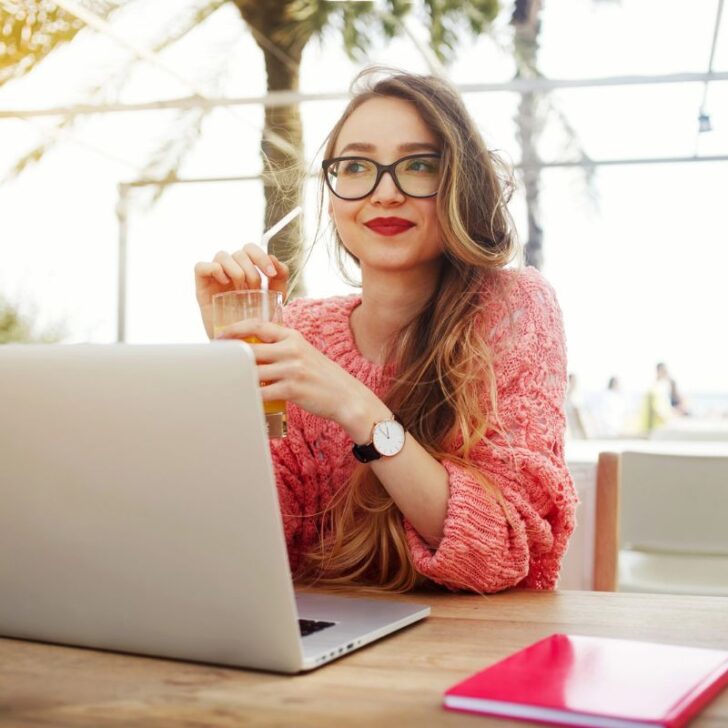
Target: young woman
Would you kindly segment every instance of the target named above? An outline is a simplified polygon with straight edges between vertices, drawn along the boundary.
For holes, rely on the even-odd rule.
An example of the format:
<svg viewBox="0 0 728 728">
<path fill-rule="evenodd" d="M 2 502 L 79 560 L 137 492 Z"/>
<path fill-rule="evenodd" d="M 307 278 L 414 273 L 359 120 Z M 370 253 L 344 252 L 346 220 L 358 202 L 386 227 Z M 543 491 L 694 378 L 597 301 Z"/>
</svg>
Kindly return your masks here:
<svg viewBox="0 0 728 728">
<path fill-rule="evenodd" d="M 225 330 L 224 339 L 257 336 L 262 343 L 253 345 L 264 400 L 288 400 L 288 438 L 270 442 L 291 565 L 298 577 L 331 585 L 365 584 L 398 591 L 434 583 L 452 588 L 491 593 L 514 586 L 553 589 L 574 521 L 575 493 L 563 456 L 565 349 L 560 311 L 552 289 L 535 269 L 505 268 L 518 254 L 497 166 L 457 93 L 439 78 L 400 73 L 377 79 L 365 71 L 357 81 L 370 83 L 355 95 L 327 140 L 322 185 L 328 186 L 328 213 L 335 226 L 337 246 L 356 262 L 361 272 L 361 295 L 318 300 L 298 299 L 286 305 L 285 324 L 238 324 Z M 270 278 L 270 289 L 287 290 L 287 267 L 252 243 L 232 254 L 222 252 L 196 267 L 197 296 L 208 335 L 212 336 L 211 297 L 224 290 L 261 287 L 258 269 Z"/>
</svg>

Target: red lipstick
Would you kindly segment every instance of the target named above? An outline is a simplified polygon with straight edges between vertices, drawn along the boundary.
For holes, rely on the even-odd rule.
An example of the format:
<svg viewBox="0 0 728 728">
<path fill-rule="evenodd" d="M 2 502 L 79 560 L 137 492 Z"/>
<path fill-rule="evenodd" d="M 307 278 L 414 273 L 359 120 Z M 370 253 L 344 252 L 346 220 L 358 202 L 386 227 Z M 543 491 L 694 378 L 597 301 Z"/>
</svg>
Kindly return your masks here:
<svg viewBox="0 0 728 728">
<path fill-rule="evenodd" d="M 416 225 L 412 222 L 403 218 L 393 217 L 378 217 L 364 223 L 368 228 L 378 234 L 386 236 L 393 236 L 405 232 Z"/>
</svg>

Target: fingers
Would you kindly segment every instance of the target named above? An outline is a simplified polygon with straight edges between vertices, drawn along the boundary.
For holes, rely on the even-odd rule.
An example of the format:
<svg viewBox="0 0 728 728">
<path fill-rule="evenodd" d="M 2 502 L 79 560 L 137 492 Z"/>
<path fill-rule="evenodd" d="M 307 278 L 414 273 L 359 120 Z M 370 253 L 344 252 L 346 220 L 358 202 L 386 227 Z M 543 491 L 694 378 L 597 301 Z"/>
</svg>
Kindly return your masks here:
<svg viewBox="0 0 728 728">
<path fill-rule="evenodd" d="M 231 258 L 239 267 L 242 272 L 242 283 L 241 288 L 246 288 L 257 289 L 261 288 L 261 277 L 255 265 L 247 254 L 242 249 L 233 253 Z"/>
<path fill-rule="evenodd" d="M 216 338 L 221 339 L 254 339 L 262 343 L 269 344 L 282 341 L 291 331 L 276 323 L 251 320 L 246 320 L 234 323 L 222 329 L 219 333 Z M 255 351 L 255 345 L 253 344 L 253 348 Z"/>
<path fill-rule="evenodd" d="M 288 267 L 275 256 L 269 254 L 257 245 L 250 243 L 232 254 L 221 250 L 214 257 L 212 262 L 200 262 L 195 267 L 195 274 L 197 279 L 212 278 L 221 285 L 231 285 L 236 290 L 257 289 L 262 287 L 261 271 L 270 281 L 270 289 L 285 293 L 289 274 Z"/>
<path fill-rule="evenodd" d="M 219 251 L 214 257 L 213 261 L 221 266 L 224 272 L 229 278 L 236 289 L 243 289 L 249 287 L 246 283 L 246 271 L 234 257 L 226 251 Z"/>
<path fill-rule="evenodd" d="M 296 382 L 301 382 L 305 376 L 305 370 L 301 362 L 297 360 L 285 360 L 283 361 L 268 363 L 259 363 L 257 366 L 259 381 L 267 384 L 271 384 L 283 380 L 289 383 Z"/>
<path fill-rule="evenodd" d="M 281 381 L 282 382 L 276 382 L 261 384 L 260 386 L 260 390 L 263 401 L 267 402 L 270 401 L 290 400 L 290 387 L 286 383 Z M 262 383 L 264 380 L 260 379 Z"/>
<path fill-rule="evenodd" d="M 278 270 L 274 263 L 273 258 L 259 246 L 251 243 L 243 247 L 240 253 L 244 253 L 253 263 L 259 269 L 268 277 L 271 278 L 277 276 Z"/>
<path fill-rule="evenodd" d="M 288 265 L 279 260 L 276 256 L 271 254 L 270 257 L 276 269 L 278 275 L 285 278 L 289 278 L 289 269 Z"/>
<path fill-rule="evenodd" d="M 274 254 L 269 256 L 272 261 L 277 275 L 271 277 L 269 288 L 272 290 L 278 291 L 284 294 L 284 299 L 287 292 L 287 287 L 289 276 L 289 269 L 287 265 L 279 260 Z"/>
<path fill-rule="evenodd" d="M 195 265 L 195 278 L 202 278 L 209 277 L 213 278 L 222 285 L 228 285 L 230 282 L 230 278 L 225 273 L 221 264 L 217 262 L 200 262 Z"/>
<path fill-rule="evenodd" d="M 258 245 L 250 243 L 233 253 L 222 250 L 217 253 L 211 262 L 202 262 L 195 264 L 195 277 L 198 287 L 206 285 L 205 278 L 209 283 L 212 279 L 220 286 L 233 290 L 243 290 L 262 287 L 261 271 L 270 281 L 269 289 L 285 294 L 288 283 L 288 266 L 280 261 L 275 255 L 270 255 Z"/>
</svg>

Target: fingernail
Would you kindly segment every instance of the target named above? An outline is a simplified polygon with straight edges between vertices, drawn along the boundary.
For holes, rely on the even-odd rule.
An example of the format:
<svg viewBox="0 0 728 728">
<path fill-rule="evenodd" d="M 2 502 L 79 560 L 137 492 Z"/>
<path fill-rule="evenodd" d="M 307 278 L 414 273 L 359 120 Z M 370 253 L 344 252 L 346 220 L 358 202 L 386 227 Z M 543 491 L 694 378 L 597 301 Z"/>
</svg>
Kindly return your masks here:
<svg viewBox="0 0 728 728">
<path fill-rule="evenodd" d="M 271 265 L 267 267 L 266 271 L 269 276 L 274 276 L 278 273 L 277 272 L 276 268 L 272 265 Z"/>
</svg>

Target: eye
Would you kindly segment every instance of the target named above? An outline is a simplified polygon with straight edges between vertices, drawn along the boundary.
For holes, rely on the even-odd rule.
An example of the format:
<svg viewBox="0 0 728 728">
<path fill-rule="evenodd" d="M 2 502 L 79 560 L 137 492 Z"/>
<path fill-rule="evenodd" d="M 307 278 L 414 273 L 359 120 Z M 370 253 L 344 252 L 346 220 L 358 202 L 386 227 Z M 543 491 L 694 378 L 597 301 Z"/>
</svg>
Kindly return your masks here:
<svg viewBox="0 0 728 728">
<path fill-rule="evenodd" d="M 364 174 L 370 172 L 373 166 L 367 160 L 361 159 L 342 160 L 337 166 L 337 174 L 344 176 L 354 176 Z"/>
<path fill-rule="evenodd" d="M 433 175 L 439 173 L 439 159 L 435 158 L 414 158 L 407 161 L 405 169 L 409 172 L 425 175 Z"/>
</svg>

